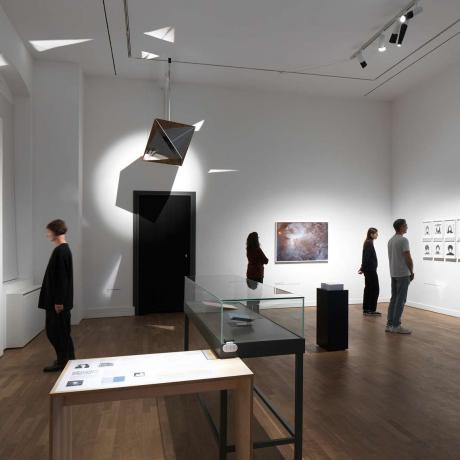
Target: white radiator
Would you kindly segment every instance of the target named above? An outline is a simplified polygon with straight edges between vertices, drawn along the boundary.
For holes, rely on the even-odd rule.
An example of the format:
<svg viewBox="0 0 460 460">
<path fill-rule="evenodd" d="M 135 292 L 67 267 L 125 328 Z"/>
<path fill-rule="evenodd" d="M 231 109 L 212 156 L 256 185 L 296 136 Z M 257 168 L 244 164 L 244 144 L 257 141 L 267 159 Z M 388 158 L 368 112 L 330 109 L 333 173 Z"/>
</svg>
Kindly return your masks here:
<svg viewBox="0 0 460 460">
<path fill-rule="evenodd" d="M 6 292 L 6 348 L 12 348 L 23 347 L 44 329 L 45 321 L 45 311 L 37 308 L 40 291 L 40 286 L 24 286 L 16 287 L 12 284 Z"/>
</svg>

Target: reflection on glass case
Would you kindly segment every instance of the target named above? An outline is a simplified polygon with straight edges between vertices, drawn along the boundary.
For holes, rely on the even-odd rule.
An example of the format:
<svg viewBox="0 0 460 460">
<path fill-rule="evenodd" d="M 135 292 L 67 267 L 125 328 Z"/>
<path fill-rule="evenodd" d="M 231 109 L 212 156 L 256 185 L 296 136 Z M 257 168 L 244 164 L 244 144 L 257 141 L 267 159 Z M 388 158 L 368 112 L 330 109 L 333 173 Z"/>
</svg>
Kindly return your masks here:
<svg viewBox="0 0 460 460">
<path fill-rule="evenodd" d="M 256 347 L 263 355 L 270 354 L 281 354 L 284 346 L 291 346 L 298 340 L 300 346 L 304 346 L 304 297 L 293 294 L 281 289 L 233 275 L 224 276 L 216 275 L 208 276 L 196 276 L 193 280 L 185 277 L 185 288 L 184 305 L 185 313 L 189 316 L 208 342 L 219 355 L 222 350 L 222 346 L 229 342 L 234 342 L 238 347 L 238 356 L 252 356 Z"/>
</svg>

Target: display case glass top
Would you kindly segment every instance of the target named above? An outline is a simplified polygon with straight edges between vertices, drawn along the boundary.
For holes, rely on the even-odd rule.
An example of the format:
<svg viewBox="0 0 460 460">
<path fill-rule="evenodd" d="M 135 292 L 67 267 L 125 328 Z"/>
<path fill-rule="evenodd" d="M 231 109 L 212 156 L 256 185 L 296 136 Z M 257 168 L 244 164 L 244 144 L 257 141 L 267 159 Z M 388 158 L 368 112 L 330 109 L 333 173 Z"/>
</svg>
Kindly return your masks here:
<svg viewBox="0 0 460 460">
<path fill-rule="evenodd" d="M 234 275 L 196 275 L 194 281 L 199 285 L 223 301 L 231 301 L 229 302 L 252 300 L 280 300 L 303 299 L 303 297 L 289 292 L 285 290 L 262 283 L 246 279 L 246 278 Z"/>
<path fill-rule="evenodd" d="M 219 355 L 226 343 L 233 342 L 238 346 L 238 356 L 266 356 L 272 354 L 286 354 L 293 353 L 304 346 L 304 297 L 286 291 L 278 288 L 233 275 L 199 275 L 192 279 L 185 277 L 185 294 L 184 311 L 193 321 L 208 342 Z"/>
</svg>

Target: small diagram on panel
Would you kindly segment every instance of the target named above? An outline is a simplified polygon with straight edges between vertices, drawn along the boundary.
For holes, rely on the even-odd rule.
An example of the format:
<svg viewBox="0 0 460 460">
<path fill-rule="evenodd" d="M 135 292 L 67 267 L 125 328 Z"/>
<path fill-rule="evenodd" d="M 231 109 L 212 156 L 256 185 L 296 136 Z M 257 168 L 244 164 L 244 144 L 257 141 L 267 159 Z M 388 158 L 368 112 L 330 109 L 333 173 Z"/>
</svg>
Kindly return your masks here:
<svg viewBox="0 0 460 460">
<path fill-rule="evenodd" d="M 113 376 L 109 377 L 106 377 L 102 378 L 102 384 L 119 383 L 124 382 L 125 380 L 125 376 Z"/>
<path fill-rule="evenodd" d="M 433 260 L 433 244 L 430 242 L 425 242 L 423 245 L 423 259 L 426 260 Z"/>
<path fill-rule="evenodd" d="M 68 387 L 72 387 L 79 386 L 83 385 L 83 380 L 71 380 L 73 381 L 68 381 L 66 385 Z"/>
<path fill-rule="evenodd" d="M 441 221 L 437 221 L 433 223 L 433 237 L 435 242 L 442 242 L 444 239 L 444 223 Z"/>
<path fill-rule="evenodd" d="M 451 261 L 456 261 L 456 246 L 455 242 L 446 242 L 444 248 L 445 246 L 445 259 Z"/>
<path fill-rule="evenodd" d="M 444 237 L 444 241 L 449 242 L 455 242 L 456 240 L 456 221 L 454 220 L 449 220 L 444 223 L 445 234 Z"/>
<path fill-rule="evenodd" d="M 425 242 L 429 242 L 433 241 L 433 222 L 423 222 L 423 234 L 422 241 Z"/>
<path fill-rule="evenodd" d="M 81 364 L 77 364 L 79 365 L 75 366 L 75 369 L 80 369 L 89 368 L 90 366 L 89 364 L 83 363 Z"/>
</svg>

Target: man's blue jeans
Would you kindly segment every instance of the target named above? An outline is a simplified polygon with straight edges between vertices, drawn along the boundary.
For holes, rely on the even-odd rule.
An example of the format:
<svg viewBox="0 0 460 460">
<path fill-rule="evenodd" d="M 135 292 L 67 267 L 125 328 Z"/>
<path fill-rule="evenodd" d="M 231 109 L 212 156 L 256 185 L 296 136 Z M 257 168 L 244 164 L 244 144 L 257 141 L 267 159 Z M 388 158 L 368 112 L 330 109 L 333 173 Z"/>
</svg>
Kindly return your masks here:
<svg viewBox="0 0 460 460">
<path fill-rule="evenodd" d="M 407 295 L 410 282 L 410 276 L 404 277 L 392 278 L 392 295 L 389 307 L 388 312 L 387 326 L 393 327 L 395 328 L 400 326 L 401 322 L 401 318 L 407 298 Z"/>
</svg>

